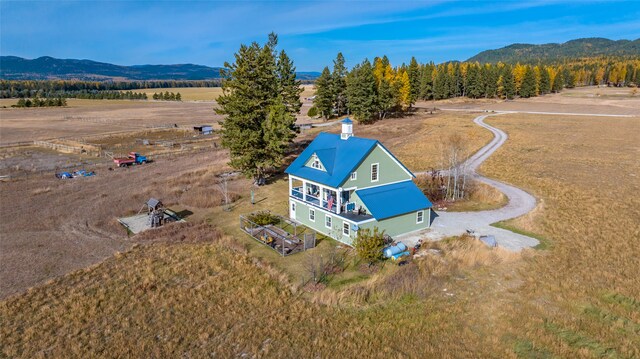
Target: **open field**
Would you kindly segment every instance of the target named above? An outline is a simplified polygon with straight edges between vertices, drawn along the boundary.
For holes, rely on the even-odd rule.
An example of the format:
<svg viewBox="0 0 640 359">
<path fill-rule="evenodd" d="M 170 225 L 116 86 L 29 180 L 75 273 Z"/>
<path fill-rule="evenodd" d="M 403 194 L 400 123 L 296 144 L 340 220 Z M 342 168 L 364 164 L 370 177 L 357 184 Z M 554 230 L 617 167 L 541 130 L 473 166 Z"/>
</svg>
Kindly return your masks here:
<svg viewBox="0 0 640 359">
<path fill-rule="evenodd" d="M 238 215 L 260 209 L 287 213 L 286 181 L 281 178 L 255 190 L 256 205 L 250 205 L 250 182 L 242 179 L 231 181 L 232 191 L 239 199 L 225 212 L 215 188 L 216 174 L 228 170 L 226 153 L 218 148 L 194 155 L 177 155 L 143 167 L 112 171 L 101 168 L 96 177 L 65 181 L 44 177 L 0 183 L 1 215 L 12 220 L 0 222 L 1 297 L 23 292 L 29 286 L 40 285 L 0 302 L 0 352 L 9 357 L 68 356 L 165 356 L 188 355 L 312 357 L 352 356 L 355 351 L 366 357 L 638 357 L 640 337 L 639 226 L 639 118 L 601 118 L 512 114 L 493 117 L 486 121 L 510 134 L 509 140 L 480 168 L 483 173 L 524 188 L 541 200 L 535 212 L 507 224 L 543 236 L 550 244 L 546 250 L 511 255 L 463 241 L 426 244 L 443 252 L 403 267 L 387 265 L 370 271 L 349 259 L 346 270 L 331 277 L 325 289 L 307 294 L 302 288 L 306 252 L 283 258 L 238 230 Z M 426 170 L 439 165 L 439 141 L 453 133 L 463 133 L 471 153 L 492 138 L 488 131 L 472 126 L 472 113 L 422 113 L 353 128 L 356 135 L 377 138 L 413 170 Z M 136 212 L 150 195 L 161 198 L 172 208 L 189 214 L 189 228 L 170 227 L 128 239 L 114 217 Z M 323 239 L 312 253 L 330 255 L 337 242 Z M 300 135 L 299 141 L 309 140 L 319 129 Z M 185 243 L 131 246 L 152 241 Z"/>
<path fill-rule="evenodd" d="M 472 100 L 460 98 L 456 99 L 437 101 L 435 105 L 440 108 L 459 109 L 472 109 L 516 111 L 557 112 L 572 113 L 570 112 L 601 114 L 639 115 L 640 111 L 640 94 L 631 95 L 632 88 L 583 87 L 572 89 L 566 89 L 557 94 L 551 94 L 525 99 L 516 99 L 507 101 L 494 99 Z M 434 107 L 434 102 L 419 102 L 416 106 L 425 107 Z"/>
<path fill-rule="evenodd" d="M 2 119 L 2 132 L 0 138 L 0 145 L 4 145 L 17 142 L 39 140 L 64 137 L 78 137 L 102 135 L 148 129 L 155 126 L 188 126 L 202 124 L 216 125 L 223 118 L 215 114 L 212 104 L 206 103 L 117 100 L 79 100 L 69 99 L 69 107 L 59 108 L 14 108 L 0 109 L 0 115 Z"/>
<path fill-rule="evenodd" d="M 528 259 L 520 272 L 524 285 L 514 292 L 515 301 L 503 310 L 507 319 L 506 328 L 512 328 L 511 333 L 524 357 L 551 353 L 564 357 L 600 356 L 619 357 L 636 357 L 640 355 L 640 305 L 640 280 L 637 275 L 640 271 L 640 201 L 637 193 L 640 188 L 640 136 L 640 122 L 638 118 L 595 118 L 571 116 L 505 115 L 490 118 L 488 122 L 506 131 L 511 138 L 481 168 L 482 173 L 526 189 L 540 198 L 539 208 L 530 215 L 511 221 L 510 225 L 539 234 L 549 239 L 551 248 L 542 255 Z"/>
<path fill-rule="evenodd" d="M 146 93 L 149 99 L 152 99 L 153 93 L 167 92 L 180 93 L 183 101 L 216 101 L 218 97 L 222 94 L 222 87 L 183 87 L 181 88 L 156 88 L 136 89 L 131 91 L 139 93 Z M 300 97 L 304 98 L 312 96 L 314 92 L 313 85 L 303 85 L 304 90 Z"/>
</svg>

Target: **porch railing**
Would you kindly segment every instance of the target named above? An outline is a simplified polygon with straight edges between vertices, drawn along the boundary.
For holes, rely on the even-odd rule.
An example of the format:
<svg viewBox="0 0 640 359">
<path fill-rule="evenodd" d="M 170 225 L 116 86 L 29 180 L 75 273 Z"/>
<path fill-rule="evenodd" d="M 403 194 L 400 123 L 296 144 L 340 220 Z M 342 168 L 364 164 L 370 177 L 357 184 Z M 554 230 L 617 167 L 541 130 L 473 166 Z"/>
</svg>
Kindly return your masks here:
<svg viewBox="0 0 640 359">
<path fill-rule="evenodd" d="M 291 191 L 291 196 L 298 199 L 303 201 L 325 209 L 333 213 L 337 213 L 337 205 L 336 200 L 332 201 L 331 206 L 329 206 L 330 202 L 326 200 L 322 200 L 318 197 L 304 192 L 303 187 L 294 187 Z"/>
</svg>

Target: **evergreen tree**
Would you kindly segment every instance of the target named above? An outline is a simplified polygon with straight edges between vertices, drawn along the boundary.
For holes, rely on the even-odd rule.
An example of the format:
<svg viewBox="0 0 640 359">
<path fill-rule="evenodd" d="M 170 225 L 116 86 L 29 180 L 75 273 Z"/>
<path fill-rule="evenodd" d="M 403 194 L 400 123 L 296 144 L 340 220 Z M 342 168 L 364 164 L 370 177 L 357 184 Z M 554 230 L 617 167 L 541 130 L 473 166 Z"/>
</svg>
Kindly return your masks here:
<svg viewBox="0 0 640 359">
<path fill-rule="evenodd" d="M 516 87 L 514 78 L 513 73 L 511 67 L 505 66 L 503 70 L 502 81 L 503 92 L 503 96 L 507 99 L 514 99 L 516 92 Z"/>
<path fill-rule="evenodd" d="M 550 78 L 548 70 L 543 66 L 541 66 L 540 69 L 540 73 L 539 92 L 541 94 L 547 94 L 550 92 L 551 88 Z"/>
<path fill-rule="evenodd" d="M 497 67 L 488 64 L 484 66 L 484 73 L 486 78 L 485 83 L 485 97 L 489 98 L 493 98 L 497 96 L 498 86 L 498 71 Z"/>
<path fill-rule="evenodd" d="M 560 72 L 559 70 L 553 81 L 551 89 L 552 92 L 557 93 L 559 92 L 563 89 L 564 85 L 564 81 L 561 70 Z"/>
<path fill-rule="evenodd" d="M 362 63 L 355 66 L 347 77 L 347 101 L 349 110 L 353 114 L 355 119 L 365 123 L 371 121 L 374 112 L 376 107 L 376 79 L 373 73 L 373 68 L 370 62 L 365 59 Z"/>
<path fill-rule="evenodd" d="M 378 119 L 384 119 L 390 110 L 395 107 L 398 102 L 398 88 L 394 86 L 391 82 L 384 78 L 382 78 L 381 81 L 377 87 L 377 100 L 374 102 L 377 106 Z"/>
<path fill-rule="evenodd" d="M 480 77 L 479 70 L 476 65 L 472 64 L 467 68 L 467 74 L 465 84 L 465 90 L 467 97 L 473 98 L 477 98 L 481 97 L 483 92 L 482 89 L 482 85 L 480 82 Z"/>
<path fill-rule="evenodd" d="M 530 66 L 526 66 L 521 86 L 519 96 L 525 98 L 533 97 L 537 95 L 536 81 L 535 74 L 533 70 Z"/>
<path fill-rule="evenodd" d="M 247 176 L 251 176 L 260 183 L 267 169 L 280 163 L 282 159 L 284 146 L 290 142 L 294 132 L 292 119 L 295 113 L 295 104 L 284 98 L 292 93 L 279 93 L 285 87 L 277 80 L 283 76 L 279 71 L 274 53 L 277 40 L 276 34 L 270 34 L 268 43 L 262 47 L 255 42 L 248 46 L 243 44 L 236 54 L 234 63 L 225 63 L 221 74 L 223 78 L 223 95 L 218 98 L 219 108 L 216 112 L 226 117 L 221 123 L 222 146 L 230 150 L 230 165 L 240 170 Z"/>
<path fill-rule="evenodd" d="M 315 86 L 316 90 L 315 93 L 314 105 L 323 117 L 327 119 L 331 117 L 333 109 L 333 97 L 332 80 L 330 72 L 328 68 L 329 67 L 325 67 L 322 72 L 320 76 L 316 79 Z"/>
<path fill-rule="evenodd" d="M 446 72 L 446 68 L 442 65 L 439 65 L 436 70 L 436 76 L 434 82 L 433 89 L 433 93 L 434 99 L 438 100 L 441 99 L 445 99 L 449 97 L 449 85 L 448 76 Z"/>
<path fill-rule="evenodd" d="M 334 64 L 333 71 L 331 75 L 332 79 L 332 86 L 333 106 L 335 109 L 338 116 L 345 114 L 347 109 L 346 82 L 346 78 L 347 70 L 345 66 L 345 59 L 340 51 L 333 62 Z"/>
<path fill-rule="evenodd" d="M 282 101 L 291 113 L 299 113 L 302 103 L 300 100 L 300 95 L 303 90 L 300 81 L 296 79 L 296 69 L 291 60 L 283 49 L 278 56 L 277 65 L 277 74 L 278 92 L 282 98 Z M 272 45 L 275 46 L 277 42 Z"/>
<path fill-rule="evenodd" d="M 433 99 L 433 77 L 434 67 L 432 64 L 424 65 L 421 70 L 420 89 L 420 98 L 424 100 L 429 100 Z"/>
<path fill-rule="evenodd" d="M 412 57 L 407 72 L 410 87 L 409 108 L 420 98 L 421 83 L 421 79 L 420 68 L 418 63 L 414 56 Z"/>
<path fill-rule="evenodd" d="M 181 96 L 181 94 L 180 93 L 176 93 L 175 98 L 176 101 L 182 101 Z"/>
<path fill-rule="evenodd" d="M 295 137 L 295 124 L 296 118 L 290 103 L 285 102 L 284 97 L 279 95 L 269 109 L 266 120 L 262 124 L 263 137 L 266 144 L 265 158 L 263 164 L 274 167 L 280 166 L 290 144 Z"/>
</svg>

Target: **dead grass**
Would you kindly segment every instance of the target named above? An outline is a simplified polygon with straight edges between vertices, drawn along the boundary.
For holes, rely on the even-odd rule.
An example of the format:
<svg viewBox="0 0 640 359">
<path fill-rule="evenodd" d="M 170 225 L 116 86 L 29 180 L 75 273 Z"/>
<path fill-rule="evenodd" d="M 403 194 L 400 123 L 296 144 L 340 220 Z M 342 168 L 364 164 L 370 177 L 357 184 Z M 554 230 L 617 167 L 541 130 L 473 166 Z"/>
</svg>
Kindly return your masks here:
<svg viewBox="0 0 640 359">
<path fill-rule="evenodd" d="M 278 274 L 268 264 L 228 248 L 218 231 L 207 226 L 197 225 L 175 232 L 176 226 L 169 226 L 144 237 L 172 238 L 177 235 L 196 239 L 179 245 L 163 243 L 138 246 L 127 252 L 119 254 L 92 268 L 76 271 L 51 283 L 0 303 L 2 354 L 11 357 L 84 357 L 89 353 L 95 357 L 168 357 L 181 356 L 200 357 L 212 355 L 224 357 L 251 356 L 305 357 L 330 356 L 350 357 L 355 353 L 366 357 L 381 358 L 410 356 L 425 357 L 446 351 L 453 356 L 469 357 L 479 353 L 454 344 L 457 340 L 447 339 L 455 334 L 464 335 L 468 330 L 457 328 L 442 316 L 430 314 L 439 312 L 435 300 L 426 313 L 423 305 L 397 306 L 401 303 L 355 309 L 344 309 L 313 304 L 294 294 L 273 277 Z M 380 338 L 403 337 L 402 342 L 387 342 Z M 437 337 L 448 332 L 450 336 Z"/>
<path fill-rule="evenodd" d="M 610 318 L 620 318 L 620 323 L 629 322 L 640 323 L 640 310 L 607 300 L 613 295 L 635 303 L 640 297 L 640 264 L 638 260 L 640 232 L 640 202 L 638 194 L 640 187 L 640 169 L 638 139 L 640 124 L 636 118 L 601 118 L 521 115 L 512 115 L 499 118 L 490 118 L 489 123 L 505 130 L 509 135 L 509 141 L 480 168 L 484 173 L 527 189 L 539 197 L 544 205 L 537 208 L 535 215 L 507 222 L 507 225 L 539 233 L 550 240 L 552 247 L 544 255 L 530 258 L 520 273 L 526 284 L 515 293 L 514 301 L 505 310 L 505 317 L 510 318 L 502 326 L 510 328 L 523 348 L 535 348 L 524 352 L 524 356 L 535 355 L 539 349 L 563 357 L 609 356 L 614 357 L 636 357 L 640 355 L 640 332 L 619 329 L 619 325 L 612 325 Z M 614 316 L 584 313 L 583 305 L 595 308 L 595 313 L 610 313 Z M 533 347 L 521 343 L 532 343 Z"/>
<path fill-rule="evenodd" d="M 445 204 L 447 211 L 455 212 L 472 211 L 480 211 L 496 209 L 504 206 L 508 203 L 508 199 L 504 194 L 493 187 L 480 182 L 474 182 L 469 190 L 468 190 L 470 194 L 468 199 L 460 200 L 453 202 L 449 202 Z"/>
</svg>

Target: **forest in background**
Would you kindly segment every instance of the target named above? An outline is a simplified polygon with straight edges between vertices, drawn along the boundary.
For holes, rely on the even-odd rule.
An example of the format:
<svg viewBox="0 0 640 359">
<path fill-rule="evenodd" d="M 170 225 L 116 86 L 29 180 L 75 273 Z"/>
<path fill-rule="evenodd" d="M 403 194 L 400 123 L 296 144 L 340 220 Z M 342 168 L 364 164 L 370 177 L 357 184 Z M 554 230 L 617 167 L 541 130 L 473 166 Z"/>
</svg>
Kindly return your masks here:
<svg viewBox="0 0 640 359">
<path fill-rule="evenodd" d="M 325 118 L 349 114 L 361 122 L 369 122 L 405 112 L 418 100 L 439 100 L 459 97 L 512 99 L 517 97 L 526 98 L 558 92 L 565 88 L 596 85 L 637 87 L 640 82 L 640 57 L 606 57 L 567 59 L 546 64 L 538 63 L 534 65 L 517 63 L 513 65 L 504 63 L 450 62 L 437 65 L 433 63 L 420 64 L 414 57 L 409 64 L 393 67 L 386 56 L 376 57 L 372 64 L 367 58 L 347 72 L 343 55 L 339 53 L 333 63 L 333 72 L 326 66 L 316 82 L 316 96 L 311 114 L 318 114 Z"/>
</svg>

